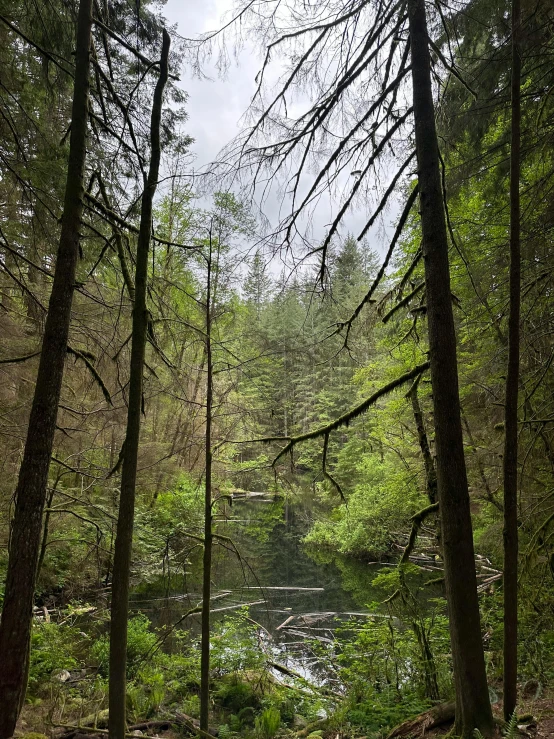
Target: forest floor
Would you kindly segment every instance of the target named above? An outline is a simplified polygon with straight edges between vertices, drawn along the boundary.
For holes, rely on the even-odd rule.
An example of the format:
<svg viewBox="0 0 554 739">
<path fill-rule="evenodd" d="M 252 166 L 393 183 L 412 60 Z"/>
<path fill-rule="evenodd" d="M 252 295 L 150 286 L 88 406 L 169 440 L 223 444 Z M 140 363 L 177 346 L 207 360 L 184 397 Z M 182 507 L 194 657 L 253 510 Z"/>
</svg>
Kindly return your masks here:
<svg viewBox="0 0 554 739">
<path fill-rule="evenodd" d="M 519 705 L 518 715 L 522 717 L 518 723 L 518 729 L 515 737 L 534 739 L 554 738 L 554 691 L 543 698 L 531 701 L 525 701 Z M 452 732 L 452 721 L 426 731 L 425 729 L 413 733 L 409 736 L 428 739 L 444 737 Z M 494 713 L 497 718 L 502 715 L 502 705 L 499 703 L 494 706 Z M 506 731 L 498 729 L 497 737 L 506 737 Z M 409 735 L 404 735 L 404 739 L 408 739 Z"/>
<path fill-rule="evenodd" d="M 107 739 L 106 732 L 95 734 L 89 730 L 86 734 L 68 730 L 51 723 L 51 707 L 48 700 L 38 705 L 25 705 L 15 735 L 19 739 L 34 734 L 34 739 L 38 739 L 37 733 L 57 739 Z M 542 698 L 536 700 L 523 702 L 519 708 L 520 720 L 515 738 L 541 739 L 554 738 L 554 690 Z M 421 725 L 411 731 L 398 733 L 403 739 L 438 739 L 450 734 L 452 730 L 452 721 L 427 730 Z M 349 727 L 334 727 L 317 733 L 319 739 L 370 739 Z M 160 739 L 176 739 L 183 734 L 167 727 L 159 727 L 160 722 L 152 721 L 152 730 L 148 730 L 145 725 L 143 732 L 132 732 L 137 736 L 154 736 Z M 276 738 L 291 739 L 295 737 L 305 736 L 305 732 L 296 733 L 290 729 L 277 732 Z M 501 715 L 501 704 L 495 704 L 495 716 Z M 498 731 L 498 738 L 505 736 L 505 731 Z"/>
<path fill-rule="evenodd" d="M 524 704 L 520 712 L 520 716 L 530 715 L 532 719 L 522 721 L 519 726 L 521 732 L 535 739 L 542 739 L 545 737 L 554 737 L 554 694 L 551 694 L 546 697 Z"/>
</svg>

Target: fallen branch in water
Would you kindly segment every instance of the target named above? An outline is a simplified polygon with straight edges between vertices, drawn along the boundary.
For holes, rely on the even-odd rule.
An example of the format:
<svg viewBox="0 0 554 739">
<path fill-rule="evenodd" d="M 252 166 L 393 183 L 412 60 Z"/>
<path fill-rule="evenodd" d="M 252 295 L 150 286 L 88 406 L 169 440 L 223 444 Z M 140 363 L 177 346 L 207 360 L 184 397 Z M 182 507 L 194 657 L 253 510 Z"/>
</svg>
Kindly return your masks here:
<svg viewBox="0 0 554 739">
<path fill-rule="evenodd" d="M 296 671 L 281 664 L 268 660 L 267 665 L 284 675 L 300 681 L 312 690 L 334 698 L 344 698 L 341 694 L 323 686 L 316 686 L 311 684 L 306 678 Z"/>
</svg>

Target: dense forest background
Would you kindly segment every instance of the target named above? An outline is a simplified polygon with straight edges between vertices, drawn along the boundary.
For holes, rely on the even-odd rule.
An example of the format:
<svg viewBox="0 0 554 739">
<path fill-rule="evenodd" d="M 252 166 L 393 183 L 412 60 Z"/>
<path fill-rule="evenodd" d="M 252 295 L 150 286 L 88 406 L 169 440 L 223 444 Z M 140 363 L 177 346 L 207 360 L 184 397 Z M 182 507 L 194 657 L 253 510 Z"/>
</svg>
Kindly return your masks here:
<svg viewBox="0 0 554 739">
<path fill-rule="evenodd" d="M 385 736 L 396 726 L 403 737 L 452 723 L 460 736 L 546 732 L 554 673 L 554 306 L 553 4 L 522 1 L 401 2 L 239 2 L 219 32 L 190 40 L 166 21 L 162 3 L 0 0 L 0 429 L 0 739 L 31 732 L 102 733 L 181 731 L 206 736 Z M 182 69 L 202 70 L 215 57 L 221 70 L 245 40 L 261 49 L 258 85 L 241 132 L 205 171 L 194 171 L 195 142 L 187 135 L 187 96 L 178 80 Z M 358 233 L 349 232 L 351 212 L 362 213 L 367 225 Z M 494 729 L 490 708 L 507 723 Z"/>
</svg>

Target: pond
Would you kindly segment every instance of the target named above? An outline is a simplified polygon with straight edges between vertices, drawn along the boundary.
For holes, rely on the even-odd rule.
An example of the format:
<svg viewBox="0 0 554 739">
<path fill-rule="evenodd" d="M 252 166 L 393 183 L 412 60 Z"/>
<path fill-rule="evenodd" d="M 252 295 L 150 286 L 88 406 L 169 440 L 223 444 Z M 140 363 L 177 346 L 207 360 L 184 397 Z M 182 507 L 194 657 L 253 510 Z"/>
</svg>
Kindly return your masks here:
<svg viewBox="0 0 554 739">
<path fill-rule="evenodd" d="M 383 564 L 370 564 L 335 556 L 305 546 L 302 542 L 311 524 L 313 513 L 311 501 L 299 498 L 265 497 L 236 500 L 221 513 L 216 524 L 216 533 L 231 539 L 239 555 L 220 545 L 215 548 L 212 575 L 213 608 L 212 619 L 217 619 L 235 611 L 243 604 L 250 604 L 249 615 L 260 627 L 261 637 L 271 642 L 275 660 L 311 679 L 317 679 L 313 655 L 306 642 L 312 639 L 332 644 L 333 631 L 341 621 L 353 617 L 365 618 L 367 604 L 377 599 L 370 583 Z M 199 549 L 190 558 L 185 573 L 169 573 L 162 587 L 142 588 L 132 598 L 132 608 L 145 612 L 156 626 L 168 626 L 176 623 L 183 614 L 201 601 L 201 558 Z M 192 615 L 182 625 L 199 633 L 200 615 Z"/>
</svg>

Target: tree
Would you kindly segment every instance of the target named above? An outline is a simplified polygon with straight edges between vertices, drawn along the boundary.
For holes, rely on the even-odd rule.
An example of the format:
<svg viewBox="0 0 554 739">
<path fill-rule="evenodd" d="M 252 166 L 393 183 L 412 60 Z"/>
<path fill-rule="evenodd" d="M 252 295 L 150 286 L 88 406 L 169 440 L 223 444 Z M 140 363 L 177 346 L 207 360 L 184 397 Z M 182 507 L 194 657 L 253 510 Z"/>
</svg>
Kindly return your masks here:
<svg viewBox="0 0 554 739">
<path fill-rule="evenodd" d="M 132 548 L 137 467 L 143 396 L 143 376 L 149 316 L 146 301 L 147 293 L 148 259 L 152 227 L 153 201 L 158 183 L 161 153 L 160 129 L 164 88 L 168 79 L 170 36 L 164 28 L 160 72 L 154 93 L 151 118 L 151 146 L 150 165 L 141 204 L 141 215 L 137 249 L 135 276 L 127 423 L 127 429 L 124 443 L 119 506 L 113 565 L 110 640 L 109 725 L 110 736 L 114 739 L 124 739 L 126 730 L 126 691 L 127 637 L 129 582 Z"/>
<path fill-rule="evenodd" d="M 261 251 L 257 250 L 249 262 L 249 268 L 244 283 L 244 294 L 247 302 L 251 304 L 255 310 L 256 318 L 259 322 L 262 306 L 267 300 L 271 293 L 271 280 L 267 272 L 267 266 L 265 265 Z"/>
<path fill-rule="evenodd" d="M 89 96 L 89 72 L 92 17 L 92 0 L 80 0 L 76 37 L 75 78 L 72 111 L 71 133 L 62 225 L 54 278 L 42 344 L 40 360 L 25 447 L 16 492 L 16 508 L 12 527 L 10 554 L 0 629 L 0 660 L 3 668 L 0 674 L 0 739 L 12 737 L 25 693 L 32 611 L 47 483 L 68 341 L 69 329 L 81 235 Z"/>
<path fill-rule="evenodd" d="M 521 7 L 520 0 L 513 0 L 512 9 L 511 127 L 510 170 L 510 249 L 509 288 L 508 360 L 505 395 L 505 437 L 503 463 L 504 487 L 504 669 L 503 677 L 504 697 L 503 705 L 505 718 L 508 722 L 516 709 L 517 697 L 518 611 L 518 396 L 520 378 L 519 373 L 521 284 L 520 228 L 520 181 L 521 163 L 520 159 L 521 115 L 521 52 L 520 47 Z"/>
<path fill-rule="evenodd" d="M 212 340 L 215 295 L 213 279 L 214 263 L 214 235 L 210 227 L 208 238 L 208 252 L 206 256 L 205 330 L 206 380 L 205 462 L 204 523 L 202 589 L 201 642 L 200 724 L 200 730 L 209 732 L 210 661 L 210 622 L 213 539 L 213 507 L 214 503 L 212 490 L 213 464 L 213 446 L 212 437 L 213 415 L 213 396 L 214 364 Z"/>
<path fill-rule="evenodd" d="M 492 712 L 489 699 L 480 624 L 471 517 L 460 410 L 455 333 L 449 270 L 448 244 L 431 82 L 431 65 L 425 5 L 424 0 L 411 0 L 408 5 L 411 47 L 414 115 L 419 193 L 425 272 L 427 319 L 436 444 L 437 487 L 442 534 L 441 539 L 444 562 L 456 695 L 456 731 L 463 737 L 471 737 L 476 728 L 488 736 L 493 730 Z"/>
<path fill-rule="evenodd" d="M 220 192 L 214 194 L 214 206 L 211 211 L 197 213 L 195 239 L 202 282 L 201 289 L 202 296 L 197 299 L 203 314 L 203 326 L 197 328 L 204 346 L 205 400 L 204 457 L 204 516 L 201 623 L 200 730 L 209 732 L 210 680 L 210 658 L 212 563 L 214 540 L 213 522 L 214 508 L 218 503 L 220 496 L 214 496 L 214 450 L 224 445 L 223 426 L 220 417 L 224 403 L 233 386 L 228 377 L 235 371 L 240 369 L 240 360 L 226 331 L 219 327 L 225 325 L 226 315 L 232 307 L 234 297 L 231 288 L 233 267 L 230 260 L 236 262 L 236 253 L 232 254 L 236 236 L 250 236 L 254 225 L 253 220 L 244 205 L 237 200 L 233 194 Z M 227 378 L 216 397 L 215 379 L 216 374 Z M 220 436 L 218 444 L 214 443 L 217 430 Z M 258 280 L 257 287 L 262 288 Z"/>
<path fill-rule="evenodd" d="M 352 234 L 349 234 L 342 242 L 335 258 L 332 273 L 332 281 L 335 292 L 337 287 L 341 293 L 347 293 L 348 288 L 358 287 L 368 278 L 364 273 L 364 263 L 363 256 L 356 239 Z"/>
<path fill-rule="evenodd" d="M 423 242 L 427 323 L 437 449 L 437 477 L 457 702 L 456 728 L 468 738 L 476 727 L 488 734 L 492 729 L 492 715 L 488 695 L 479 615 L 470 508 L 460 415 L 455 331 L 450 287 L 448 245 L 432 89 L 430 43 L 447 76 L 453 70 L 429 35 L 424 1 L 410 0 L 407 15 L 396 4 L 376 7 L 351 2 L 339 7 L 327 2 L 307 9 L 292 5 L 289 20 L 296 25 L 293 33 L 286 24 L 287 14 L 269 17 L 267 3 L 247 3 L 238 14 L 242 23 L 251 18 L 266 46 L 263 66 L 257 78 L 261 113 L 257 112 L 254 125 L 241 136 L 231 154 L 254 173 L 254 188 L 262 171 L 270 183 L 282 169 L 294 166 L 288 212 L 278 231 L 286 248 L 290 246 L 301 219 L 328 189 L 336 186 L 345 171 L 357 177 L 343 196 L 321 243 L 307 251 L 319 257 L 319 278 L 324 284 L 332 241 L 349 208 L 363 192 L 370 199 L 370 188 L 379 175 L 377 165 L 405 134 L 413 118 L 418 169 L 418 185 L 411 190 L 380 270 L 349 318 L 340 324 L 347 345 L 352 324 L 371 301 L 383 276 L 415 202 L 419 196 Z M 290 50 L 278 93 L 266 104 L 261 93 L 267 67 L 280 48 Z M 415 153 L 403 151 L 403 161 L 380 197 L 359 237 L 361 241 L 382 212 Z M 310 77 L 309 106 L 295 118 L 288 115 L 287 99 L 302 83 L 309 71 L 316 70 Z M 285 447 L 286 451 L 300 441 L 324 435 L 324 470 L 329 434 L 349 414 L 345 414 L 324 428 L 296 436 Z M 324 152 L 317 176 L 306 182 L 307 162 Z M 399 105 L 408 72 L 412 80 L 412 106 Z M 360 36 L 359 28 L 369 29 Z"/>
</svg>

